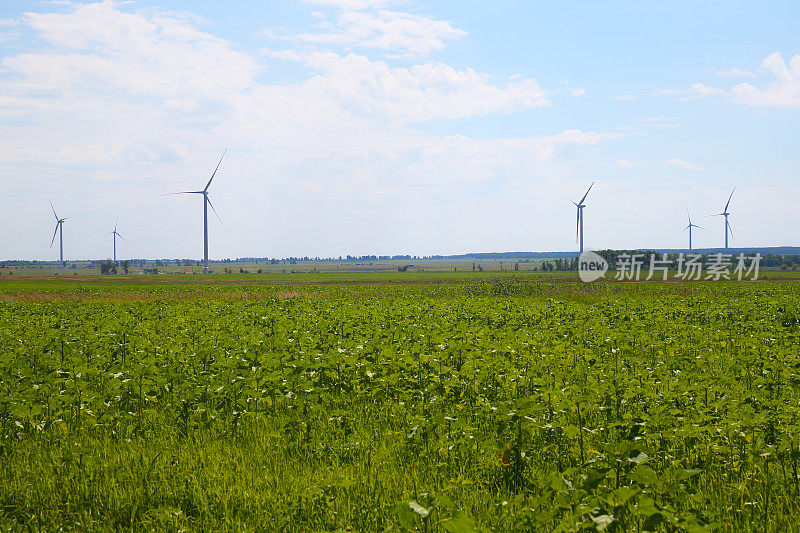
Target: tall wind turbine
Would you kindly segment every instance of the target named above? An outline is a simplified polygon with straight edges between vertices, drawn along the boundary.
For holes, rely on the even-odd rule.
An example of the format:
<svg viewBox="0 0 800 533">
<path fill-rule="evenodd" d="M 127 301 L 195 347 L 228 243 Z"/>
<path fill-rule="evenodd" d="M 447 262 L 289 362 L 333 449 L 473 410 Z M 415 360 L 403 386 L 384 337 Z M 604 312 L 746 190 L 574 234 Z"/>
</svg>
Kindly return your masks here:
<svg viewBox="0 0 800 533">
<path fill-rule="evenodd" d="M 731 227 L 728 221 L 728 217 L 730 213 L 728 212 L 728 208 L 732 198 L 733 192 L 735 191 L 735 187 L 734 187 L 724 208 L 723 212 L 711 216 L 724 216 L 724 233 L 725 243 L 724 247 L 727 252 L 728 246 L 728 241 L 729 231 L 732 235 Z"/>
<path fill-rule="evenodd" d="M 692 251 L 692 228 L 706 229 L 692 223 L 690 215 L 687 206 L 687 215 L 689 224 L 684 229 L 681 233 L 682 233 L 688 230 L 689 234 L 689 250 Z"/>
<path fill-rule="evenodd" d="M 114 266 L 117 262 L 116 253 L 116 238 L 119 237 L 127 243 L 128 241 L 117 231 L 119 216 L 119 214 L 115 223 L 114 230 L 108 234 L 113 235 L 113 256 Z"/>
<path fill-rule="evenodd" d="M 200 191 L 185 191 L 174 193 L 169 193 L 170 195 L 181 194 L 202 194 L 204 201 L 203 208 L 204 249 L 204 265 L 203 270 L 204 274 L 208 273 L 208 234 L 207 211 L 208 206 L 211 206 L 214 213 L 220 221 L 221 225 L 222 223 L 221 219 L 212 204 L 208 195 L 208 190 L 214 178 L 225 155 L 227 148 L 223 153 L 218 164 L 204 189 Z"/>
<path fill-rule="evenodd" d="M 581 199 L 578 203 L 572 202 L 577 208 L 576 240 L 580 242 L 580 253 L 582 253 L 584 248 L 583 243 L 583 209 L 585 206 L 584 202 L 595 182 L 592 182 L 589 188 Z"/>
<path fill-rule="evenodd" d="M 63 222 L 68 218 L 59 218 L 54 209 L 52 202 L 50 202 L 56 222 L 55 229 L 53 237 L 51 241 L 51 249 L 54 242 L 56 234 L 58 233 L 60 237 L 60 265 L 62 269 L 65 266 L 63 254 Z"/>
</svg>

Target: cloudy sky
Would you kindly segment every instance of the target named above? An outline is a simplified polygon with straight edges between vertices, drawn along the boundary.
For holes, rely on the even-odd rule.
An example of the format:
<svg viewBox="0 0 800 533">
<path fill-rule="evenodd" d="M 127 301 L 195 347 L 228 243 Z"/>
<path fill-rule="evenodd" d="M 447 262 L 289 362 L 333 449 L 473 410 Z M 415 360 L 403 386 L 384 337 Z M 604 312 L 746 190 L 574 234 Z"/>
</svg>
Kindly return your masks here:
<svg viewBox="0 0 800 533">
<path fill-rule="evenodd" d="M 119 213 L 119 231 L 129 240 L 119 246 L 120 257 L 202 257 L 202 203 L 199 196 L 157 196 L 166 192 L 202 189 L 226 146 L 227 154 L 210 190 L 224 227 L 213 216 L 209 222 L 211 257 L 461 253 L 475 251 L 568 250 L 575 248 L 575 201 L 596 180 L 585 209 L 587 248 L 685 247 L 686 207 L 708 232 L 695 232 L 695 246 L 721 246 L 722 220 L 703 216 L 721 211 L 734 185 L 731 213 L 734 246 L 798 245 L 800 174 L 800 44 L 797 34 L 800 6 L 795 2 L 680 1 L 534 2 L 527 0 L 240 0 L 234 9 L 219 1 L 50 2 L 2 0 L 0 14 L 0 258 L 57 259 L 57 248 L 50 248 L 54 222 L 49 202 L 65 217 L 65 254 L 68 259 L 109 257 L 110 232 Z"/>
</svg>

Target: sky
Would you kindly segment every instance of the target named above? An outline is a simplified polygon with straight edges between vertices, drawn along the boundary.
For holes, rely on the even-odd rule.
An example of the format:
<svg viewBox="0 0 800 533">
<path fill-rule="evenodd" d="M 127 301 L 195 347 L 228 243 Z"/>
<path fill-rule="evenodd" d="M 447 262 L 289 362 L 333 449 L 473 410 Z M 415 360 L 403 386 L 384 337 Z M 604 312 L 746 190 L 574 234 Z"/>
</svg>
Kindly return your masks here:
<svg viewBox="0 0 800 533">
<path fill-rule="evenodd" d="M 576 250 L 576 202 L 594 181 L 584 212 L 586 248 L 671 248 L 687 246 L 687 209 L 703 229 L 693 232 L 694 247 L 720 247 L 724 238 L 721 212 L 730 194 L 731 247 L 798 245 L 800 181 L 800 2 L 694 1 L 648 2 L 634 1 L 426 0 L 114 1 L 91 2 L 2 0 L 0 14 L 0 259 L 58 259 L 51 201 L 64 223 L 65 259 L 110 258 L 114 223 L 127 242 L 118 241 L 118 258 L 202 258 L 202 197 L 164 193 L 203 189 L 225 149 L 226 153 L 209 191 L 221 221 L 209 212 L 210 258 L 470 253 L 510 251 Z"/>
</svg>

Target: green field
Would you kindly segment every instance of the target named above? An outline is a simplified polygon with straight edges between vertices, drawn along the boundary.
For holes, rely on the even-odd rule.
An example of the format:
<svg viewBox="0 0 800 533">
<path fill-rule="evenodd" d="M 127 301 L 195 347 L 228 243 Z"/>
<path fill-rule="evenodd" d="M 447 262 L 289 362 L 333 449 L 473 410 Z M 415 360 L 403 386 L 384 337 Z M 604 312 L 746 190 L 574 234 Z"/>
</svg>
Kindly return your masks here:
<svg viewBox="0 0 800 533">
<path fill-rule="evenodd" d="M 410 259 L 340 260 L 282 260 L 274 262 L 245 260 L 209 261 L 209 267 L 214 273 L 223 274 L 226 268 L 232 270 L 232 274 L 239 274 L 241 269 L 255 275 L 260 269 L 262 274 L 356 273 L 392 273 L 403 267 L 412 272 L 473 272 L 473 264 L 476 271 L 501 272 L 514 271 L 515 267 L 520 271 L 532 271 L 540 266 L 543 261 L 552 261 L 556 258 L 454 259 Z M 69 276 L 74 275 L 99 274 L 99 263 L 90 261 L 67 261 L 65 268 L 60 268 L 57 262 L 40 261 L 35 263 L 31 262 L 18 265 L 0 263 L 0 276 L 9 274 L 36 275 L 60 274 Z M 156 268 L 162 274 L 202 273 L 202 265 L 200 261 L 192 260 L 130 260 L 129 274 L 143 274 L 144 270 Z M 118 272 L 122 273 L 121 260 Z"/>
<path fill-rule="evenodd" d="M 0 529 L 374 531 L 378 530 L 461 531 L 555 530 L 654 531 L 792 531 L 800 525 L 800 328 L 800 297 L 797 283 L 777 280 L 741 283 L 578 283 L 573 274 L 470 272 L 343 273 L 188 276 L 0 276 Z"/>
</svg>

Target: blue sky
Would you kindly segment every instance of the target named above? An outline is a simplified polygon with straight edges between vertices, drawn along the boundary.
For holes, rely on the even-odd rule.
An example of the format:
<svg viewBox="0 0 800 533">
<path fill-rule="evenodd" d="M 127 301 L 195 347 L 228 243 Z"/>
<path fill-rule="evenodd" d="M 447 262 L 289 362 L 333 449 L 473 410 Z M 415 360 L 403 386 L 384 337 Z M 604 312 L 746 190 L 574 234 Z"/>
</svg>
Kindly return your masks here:
<svg viewBox="0 0 800 533">
<path fill-rule="evenodd" d="M 575 248 L 574 208 L 568 198 L 577 199 L 596 180 L 586 208 L 586 245 L 592 248 L 685 247 L 686 206 L 706 232 L 695 232 L 695 246 L 721 246 L 722 220 L 703 216 L 720 211 L 733 187 L 737 187 L 731 206 L 734 246 L 796 245 L 800 215 L 793 202 L 800 192 L 798 143 L 800 102 L 800 6 L 793 2 L 588 2 L 357 0 L 311 0 L 239 1 L 233 9 L 220 2 L 6 2 L 0 7 L 0 208 L 6 217 L 0 231 L 0 258 L 55 258 L 49 200 L 68 221 L 65 226 L 65 256 L 78 259 L 110 256 L 109 233 L 119 212 L 120 230 L 130 243 L 120 246 L 121 257 L 199 257 L 202 252 L 201 201 L 195 197 L 157 197 L 161 193 L 202 187 L 225 146 L 229 150 L 212 187 L 212 199 L 226 226 L 211 221 L 211 257 L 461 253 L 473 251 L 566 250 Z"/>
</svg>

